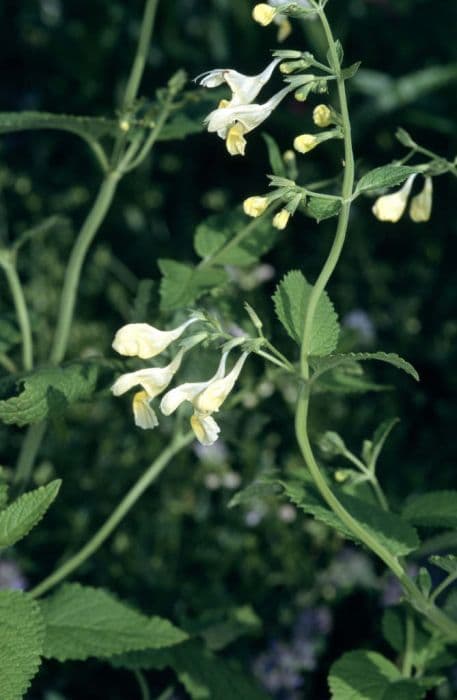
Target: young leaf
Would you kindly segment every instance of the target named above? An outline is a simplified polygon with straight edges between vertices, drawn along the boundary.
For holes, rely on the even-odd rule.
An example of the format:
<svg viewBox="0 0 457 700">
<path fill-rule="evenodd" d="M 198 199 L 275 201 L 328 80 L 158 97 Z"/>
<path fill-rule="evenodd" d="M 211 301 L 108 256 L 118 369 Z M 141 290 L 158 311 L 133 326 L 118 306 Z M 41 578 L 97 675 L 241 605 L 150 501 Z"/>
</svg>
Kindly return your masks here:
<svg viewBox="0 0 457 700">
<path fill-rule="evenodd" d="M 427 691 L 419 682 L 403 679 L 398 668 L 386 658 L 375 652 L 360 650 L 346 653 L 330 667 L 329 686 L 332 693 L 331 700 L 422 700 L 425 696 Z"/>
<path fill-rule="evenodd" d="M 0 419 L 7 424 L 15 424 L 19 426 L 39 422 L 51 414 L 55 413 L 60 414 L 68 404 L 88 398 L 94 393 L 98 379 L 99 369 L 94 362 L 75 362 L 61 367 L 40 369 L 15 379 L 10 379 L 1 386 L 3 396 L 9 396 L 0 401 Z"/>
<path fill-rule="evenodd" d="M 457 573 L 457 555 L 448 555 L 442 556 L 434 555 L 430 557 L 429 561 L 433 564 L 449 574 Z"/>
<path fill-rule="evenodd" d="M 287 173 L 283 159 L 277 143 L 269 134 L 263 133 L 262 135 L 265 141 L 267 146 L 270 165 L 273 172 L 275 176 L 286 177 Z"/>
<path fill-rule="evenodd" d="M 131 653 L 109 659 L 113 666 L 135 670 L 162 669 L 169 667 L 173 669 L 193 700 L 231 700 L 238 698 L 245 700 L 267 700 L 267 695 L 246 675 L 236 665 L 217 657 L 197 641 L 189 641 L 169 649 Z"/>
<path fill-rule="evenodd" d="M 419 375 L 413 366 L 395 353 L 373 352 L 375 353 L 358 353 L 338 354 L 332 355 L 322 360 L 314 360 L 312 364 L 315 371 L 312 379 L 319 377 L 324 373 L 348 362 L 379 361 L 389 364 L 405 372 L 411 376 L 417 381 L 419 381 Z"/>
<path fill-rule="evenodd" d="M 40 665 L 44 634 L 44 626 L 38 603 L 23 592 L 11 590 L 1 590 L 0 595 L 0 627 L 1 631 L 0 652 L 0 697 L 4 700 L 18 700 L 24 696 Z"/>
<path fill-rule="evenodd" d="M 361 61 L 357 62 L 342 70 L 342 77 L 346 80 L 350 79 L 356 75 L 361 65 Z"/>
<path fill-rule="evenodd" d="M 311 196 L 307 202 L 305 210 L 306 214 L 315 219 L 319 223 L 324 220 L 338 215 L 341 208 L 341 201 L 337 199 L 329 199 L 316 196 Z"/>
<path fill-rule="evenodd" d="M 166 620 L 158 617 L 148 617 L 130 608 L 102 589 L 97 589 L 76 584 L 66 584 L 52 596 L 42 601 L 41 606 L 46 628 L 46 634 L 44 646 L 44 656 L 62 661 L 71 660 L 84 660 L 90 657 L 104 658 L 128 651 L 147 649 L 157 649 L 180 643 L 187 637 L 185 633 Z"/>
<path fill-rule="evenodd" d="M 457 527 L 457 491 L 443 490 L 410 497 L 405 504 L 402 515 L 407 520 L 411 523 L 418 526 L 444 528 L 453 528 Z"/>
<path fill-rule="evenodd" d="M 386 511 L 371 503 L 366 503 L 358 498 L 339 491 L 338 498 L 350 515 L 370 534 L 395 556 L 403 556 L 417 549 L 419 542 L 416 531 L 406 522 L 397 515 Z M 336 514 L 327 507 L 309 484 L 304 486 L 298 482 L 281 482 L 280 483 L 291 501 L 305 512 L 313 515 L 318 520 L 335 529 L 346 537 L 358 543 L 358 539 Z"/>
<path fill-rule="evenodd" d="M 276 314 L 290 336 L 300 345 L 302 339 L 309 300 L 313 288 L 306 280 L 300 271 L 289 271 L 279 284 L 273 297 Z M 324 292 L 318 302 L 312 328 L 310 348 L 310 354 L 316 356 L 323 356 L 328 355 L 336 349 L 339 336 L 339 327 L 338 318 L 333 306 L 326 292 Z"/>
<path fill-rule="evenodd" d="M 216 264 L 225 265 L 234 265 L 242 267 L 254 264 L 264 254 L 271 249 L 277 239 L 278 231 L 272 226 L 271 217 L 259 217 L 249 221 L 241 209 L 227 213 L 214 215 L 208 218 L 197 227 L 194 242 L 195 252 L 204 259 L 217 257 Z M 238 237 L 243 233 L 242 239 Z"/>
<path fill-rule="evenodd" d="M 61 484 L 61 480 L 55 480 L 44 486 L 40 487 L 24 494 L 0 512 L 0 548 L 11 546 L 24 537 L 42 518 L 51 504 L 57 496 Z"/>
<path fill-rule="evenodd" d="M 225 284 L 228 278 L 224 270 L 218 269 L 203 269 L 169 259 L 160 259 L 158 264 L 163 276 L 160 285 L 161 308 L 166 311 L 189 306 L 204 294 Z"/>
<path fill-rule="evenodd" d="M 387 165 L 374 169 L 362 177 L 357 184 L 356 191 L 357 194 L 367 191 L 393 187 L 402 183 L 411 175 L 419 171 L 415 168 L 410 166 L 396 165 Z"/>
<path fill-rule="evenodd" d="M 375 432 L 371 441 L 370 460 L 375 466 L 386 441 L 394 427 L 399 423 L 398 417 L 393 419 L 388 419 L 382 422 Z"/>
</svg>

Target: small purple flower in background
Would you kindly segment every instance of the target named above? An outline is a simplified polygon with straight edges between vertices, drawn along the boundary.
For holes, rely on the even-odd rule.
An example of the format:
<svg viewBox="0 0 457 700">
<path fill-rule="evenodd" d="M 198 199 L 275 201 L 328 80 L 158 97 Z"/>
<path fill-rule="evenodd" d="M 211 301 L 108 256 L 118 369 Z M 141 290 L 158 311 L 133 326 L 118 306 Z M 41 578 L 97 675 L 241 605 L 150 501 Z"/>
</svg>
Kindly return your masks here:
<svg viewBox="0 0 457 700">
<path fill-rule="evenodd" d="M 373 322 L 368 314 L 363 309 L 354 309 L 349 312 L 343 317 L 342 322 L 343 327 L 350 329 L 356 332 L 359 336 L 360 341 L 370 346 L 376 339 L 376 331 Z"/>
<path fill-rule="evenodd" d="M 207 446 L 203 445 L 200 443 L 196 442 L 193 447 L 194 452 L 202 462 L 220 465 L 228 460 L 229 453 L 227 447 L 223 440 L 221 439 L 214 444 Z"/>
<path fill-rule="evenodd" d="M 392 574 L 388 574 L 381 583 L 381 603 L 385 608 L 399 604 L 403 595 L 403 590 L 399 581 Z M 409 564 L 407 567 L 407 572 L 409 576 L 414 577 L 418 574 L 419 568 L 413 564 Z"/>
<path fill-rule="evenodd" d="M 327 587 L 334 591 L 349 590 L 355 588 L 376 588 L 378 585 L 378 580 L 371 559 L 363 552 L 351 547 L 344 547 L 335 557 L 326 570 L 319 575 L 319 583 L 322 588 Z"/>
<path fill-rule="evenodd" d="M 20 569 L 14 561 L 8 560 L 0 560 L 0 590 L 12 589 L 19 590 L 26 590 L 27 582 Z"/>
</svg>

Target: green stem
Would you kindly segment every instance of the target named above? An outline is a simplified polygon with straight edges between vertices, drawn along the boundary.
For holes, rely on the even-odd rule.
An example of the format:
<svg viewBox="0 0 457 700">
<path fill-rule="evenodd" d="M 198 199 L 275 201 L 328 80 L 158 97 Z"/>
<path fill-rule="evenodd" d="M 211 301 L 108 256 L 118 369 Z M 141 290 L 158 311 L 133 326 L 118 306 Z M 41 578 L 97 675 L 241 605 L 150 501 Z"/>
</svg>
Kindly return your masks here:
<svg viewBox="0 0 457 700">
<path fill-rule="evenodd" d="M 14 362 L 4 353 L 0 353 L 0 365 L 4 367 L 9 373 L 14 374 L 17 372 L 17 368 Z"/>
<path fill-rule="evenodd" d="M 430 598 L 433 603 L 439 595 L 447 588 L 453 583 L 457 580 L 457 570 L 447 576 L 436 588 Z"/>
<path fill-rule="evenodd" d="M 193 433 L 189 432 L 174 439 L 171 443 L 149 467 L 124 497 L 102 526 L 90 540 L 72 557 L 33 589 L 29 594 L 35 597 L 41 596 L 69 575 L 90 557 L 103 544 L 149 486 L 154 482 L 170 461 L 179 451 L 192 442 L 194 438 Z"/>
<path fill-rule="evenodd" d="M 22 491 L 25 488 L 32 470 L 34 462 L 46 430 L 47 424 L 43 421 L 29 426 L 21 446 L 14 475 L 14 484 L 18 486 Z"/>
<path fill-rule="evenodd" d="M 143 673 L 138 670 L 134 670 L 133 672 L 138 683 L 139 688 L 141 693 L 142 700 L 150 700 L 150 695 L 149 688 Z"/>
<path fill-rule="evenodd" d="M 355 537 L 376 554 L 396 576 L 408 594 L 412 604 L 447 636 L 457 640 L 457 625 L 430 602 L 421 592 L 405 571 L 400 561 L 360 523 L 344 508 L 329 486 L 325 477 L 321 472 L 313 453 L 309 439 L 307 426 L 309 406 L 309 370 L 308 357 L 314 319 L 318 302 L 336 266 L 343 248 L 347 233 L 355 173 L 350 121 L 344 78 L 342 77 L 334 38 L 324 11 L 320 7 L 319 14 L 330 50 L 331 62 L 337 75 L 337 87 L 343 124 L 345 159 L 345 167 L 342 190 L 343 202 L 338 221 L 335 238 L 328 257 L 310 295 L 307 311 L 300 355 L 301 376 L 306 381 L 298 398 L 295 425 L 297 438 L 303 457 L 317 488 L 325 501 Z"/>
<path fill-rule="evenodd" d="M 163 107 L 155 125 L 138 154 L 131 162 L 126 162 L 124 169 L 125 172 L 129 172 L 139 166 L 147 156 L 154 145 L 162 129 L 170 114 L 173 101 L 173 95 L 169 94 L 163 105 Z"/>
<path fill-rule="evenodd" d="M 406 620 L 405 643 L 405 649 L 402 667 L 402 673 L 405 678 L 410 678 L 412 674 L 413 660 L 415 637 L 415 628 L 413 615 L 410 610 L 408 610 Z"/>
<path fill-rule="evenodd" d="M 15 261 L 11 260 L 3 266 L 10 290 L 12 295 L 17 317 L 19 323 L 22 339 L 22 349 L 23 367 L 27 372 L 33 368 L 33 342 L 29 315 L 22 286 L 16 268 Z"/>
<path fill-rule="evenodd" d="M 92 242 L 109 209 L 114 197 L 120 176 L 119 172 L 113 170 L 105 177 L 92 207 L 81 229 L 71 253 L 66 271 L 56 329 L 50 357 L 51 364 L 58 364 L 63 358 L 66 352 L 71 328 L 82 267 L 87 253 Z"/>
<path fill-rule="evenodd" d="M 130 107 L 136 98 L 139 88 L 145 67 L 149 50 L 149 46 L 153 30 L 158 0 L 147 0 L 144 12 L 140 34 L 136 54 L 124 94 L 124 108 Z"/>
</svg>

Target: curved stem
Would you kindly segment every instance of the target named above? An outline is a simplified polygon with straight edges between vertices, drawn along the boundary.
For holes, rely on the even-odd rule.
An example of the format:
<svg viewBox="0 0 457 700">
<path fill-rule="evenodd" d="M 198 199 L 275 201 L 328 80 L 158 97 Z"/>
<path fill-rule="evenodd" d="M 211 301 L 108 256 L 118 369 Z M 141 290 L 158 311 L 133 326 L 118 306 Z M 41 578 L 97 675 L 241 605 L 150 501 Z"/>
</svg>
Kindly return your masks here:
<svg viewBox="0 0 457 700">
<path fill-rule="evenodd" d="M 29 315 L 23 289 L 13 260 L 3 266 L 10 290 L 12 295 L 18 321 L 22 338 L 22 349 L 23 367 L 26 371 L 33 369 L 33 342 Z"/>
<path fill-rule="evenodd" d="M 436 588 L 431 595 L 430 600 L 434 602 L 439 595 L 447 588 L 453 583 L 457 580 L 457 571 L 455 571 L 448 575 Z"/>
<path fill-rule="evenodd" d="M 124 497 L 95 535 L 78 552 L 43 581 L 30 591 L 30 595 L 37 597 L 42 595 L 68 576 L 91 556 L 105 541 L 145 491 L 156 479 L 176 454 L 184 447 L 191 443 L 194 438 L 193 433 L 189 432 L 174 439 L 171 443 L 149 467 Z"/>
<path fill-rule="evenodd" d="M 408 610 L 406 619 L 405 640 L 405 649 L 402 667 L 402 673 L 405 678 L 410 678 L 412 674 L 415 637 L 415 628 L 413 615 L 410 610 Z"/>
<path fill-rule="evenodd" d="M 158 0 L 147 0 L 144 12 L 140 34 L 136 54 L 124 94 L 124 108 L 129 108 L 136 98 L 146 64 L 155 18 L 158 2 Z"/>
<path fill-rule="evenodd" d="M 139 688 L 141 693 L 142 700 L 150 700 L 150 695 L 149 688 L 143 673 L 139 670 L 135 669 L 133 672 L 138 683 Z"/>
</svg>

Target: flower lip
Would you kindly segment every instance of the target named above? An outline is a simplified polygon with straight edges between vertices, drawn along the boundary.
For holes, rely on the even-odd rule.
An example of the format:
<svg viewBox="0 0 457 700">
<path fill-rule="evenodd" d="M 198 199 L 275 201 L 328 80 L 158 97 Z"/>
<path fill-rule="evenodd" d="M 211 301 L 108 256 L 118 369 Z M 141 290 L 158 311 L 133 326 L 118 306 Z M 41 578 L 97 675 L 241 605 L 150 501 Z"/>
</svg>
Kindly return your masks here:
<svg viewBox="0 0 457 700">
<path fill-rule="evenodd" d="M 203 73 L 196 77 L 194 81 L 207 88 L 212 88 L 220 86 L 225 82 L 230 88 L 232 92 L 232 98 L 230 102 L 230 106 L 245 105 L 252 103 L 255 99 L 263 87 L 271 77 L 273 72 L 282 59 L 274 58 L 262 72 L 256 75 L 252 76 L 245 75 L 232 69 L 217 69 Z"/>
</svg>

